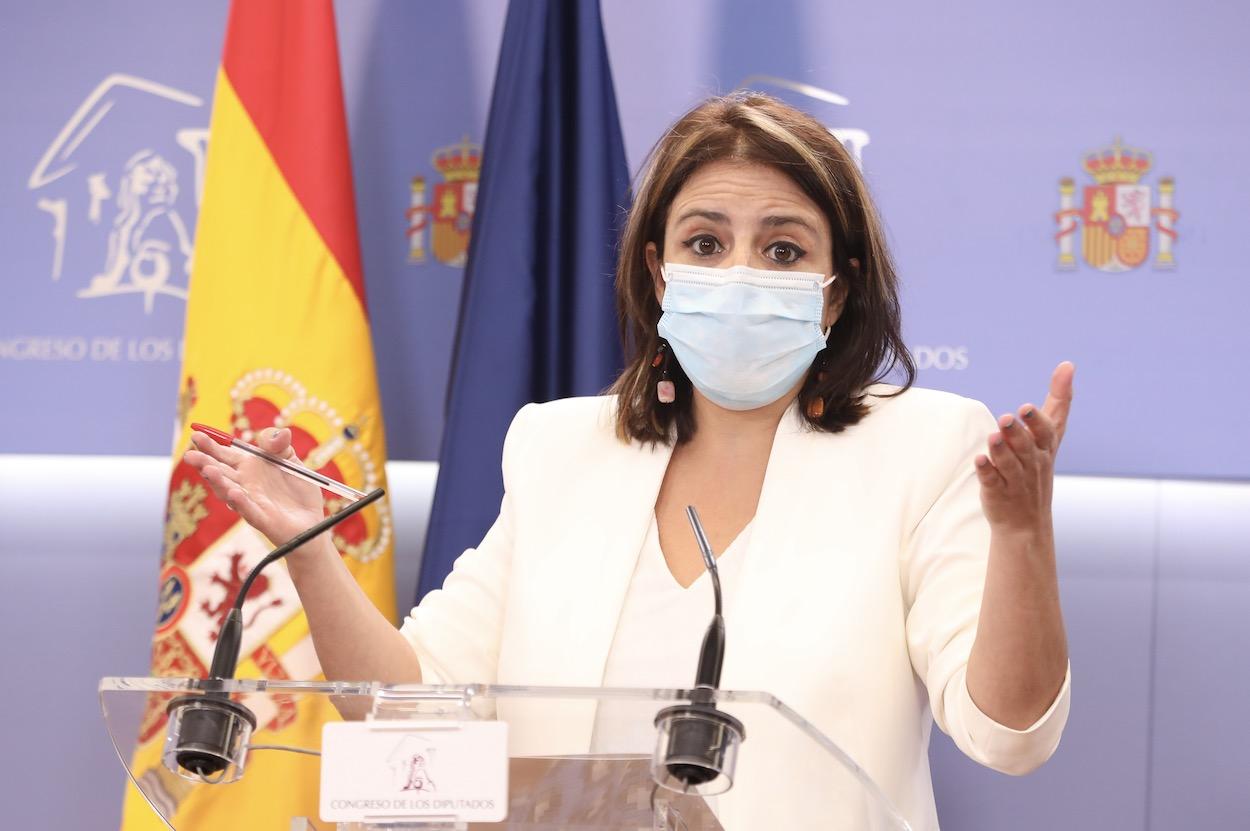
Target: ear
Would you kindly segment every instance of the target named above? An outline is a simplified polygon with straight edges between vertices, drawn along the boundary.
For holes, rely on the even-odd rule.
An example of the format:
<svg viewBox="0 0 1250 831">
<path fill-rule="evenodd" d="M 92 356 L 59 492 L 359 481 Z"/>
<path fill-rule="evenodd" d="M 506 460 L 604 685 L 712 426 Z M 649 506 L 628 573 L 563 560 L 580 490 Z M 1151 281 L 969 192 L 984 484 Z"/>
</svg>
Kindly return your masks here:
<svg viewBox="0 0 1250 831">
<path fill-rule="evenodd" d="M 665 283 L 662 275 L 658 249 L 654 242 L 647 242 L 645 249 L 645 259 L 647 267 L 652 277 L 657 303 L 662 303 L 664 295 Z"/>
<path fill-rule="evenodd" d="M 833 326 L 840 317 L 844 309 L 849 290 L 849 285 L 845 276 L 839 275 L 826 289 L 826 301 L 822 319 L 822 328 L 827 329 Z M 852 269 L 858 269 L 858 260 L 851 259 Z"/>
</svg>

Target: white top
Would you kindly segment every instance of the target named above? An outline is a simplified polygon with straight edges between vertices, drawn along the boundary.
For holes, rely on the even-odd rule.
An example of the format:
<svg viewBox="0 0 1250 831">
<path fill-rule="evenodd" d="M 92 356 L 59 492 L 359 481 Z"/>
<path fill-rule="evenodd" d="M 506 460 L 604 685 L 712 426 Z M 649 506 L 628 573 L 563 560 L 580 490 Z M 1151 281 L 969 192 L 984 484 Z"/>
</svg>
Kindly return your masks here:
<svg viewBox="0 0 1250 831">
<path fill-rule="evenodd" d="M 714 613 L 714 596 L 709 573 L 705 570 L 687 587 L 683 588 L 672 574 L 660 545 L 657 522 L 652 518 L 620 613 L 619 622 L 605 667 L 603 687 L 691 688 L 703 638 Z M 591 749 L 592 754 L 650 753 L 655 740 L 655 730 L 649 717 L 656 708 L 639 708 L 615 702 L 598 707 Z M 724 551 L 716 556 L 723 595 L 733 593 L 742 559 L 737 552 L 750 540 L 750 522 Z"/>
<path fill-rule="evenodd" d="M 966 667 L 976 632 L 989 549 L 989 526 L 982 511 L 974 462 L 997 423 L 982 403 L 917 387 L 889 398 L 895 387 L 871 387 L 862 421 L 837 434 L 812 431 L 792 406 L 778 425 L 749 538 L 740 549 L 735 591 L 726 594 L 726 649 L 722 689 L 768 691 L 802 716 L 857 762 L 916 831 L 934 831 L 938 826 L 928 763 L 928 737 L 934 722 L 972 759 L 1002 772 L 1026 774 L 1054 752 L 1067 719 L 1071 689 L 1066 679 L 1050 710 L 1021 732 L 994 722 L 977 708 L 967 689 Z M 425 682 L 601 687 L 673 447 L 621 441 L 614 432 L 614 397 L 564 399 L 521 409 L 508 432 L 503 453 L 504 496 L 498 518 L 479 546 L 460 555 L 442 589 L 427 594 L 401 627 L 417 654 Z M 726 828 L 832 828 L 827 815 L 815 813 L 803 795 L 827 790 L 828 754 L 796 731 L 773 744 L 748 726 L 734 789 L 721 800 Z M 497 714 L 508 721 L 513 754 L 586 754 L 592 746 L 596 717 L 594 701 L 501 699 Z M 635 666 L 631 680 L 645 678 L 654 667 L 648 658 Z M 693 660 L 677 670 L 692 678 Z"/>
</svg>

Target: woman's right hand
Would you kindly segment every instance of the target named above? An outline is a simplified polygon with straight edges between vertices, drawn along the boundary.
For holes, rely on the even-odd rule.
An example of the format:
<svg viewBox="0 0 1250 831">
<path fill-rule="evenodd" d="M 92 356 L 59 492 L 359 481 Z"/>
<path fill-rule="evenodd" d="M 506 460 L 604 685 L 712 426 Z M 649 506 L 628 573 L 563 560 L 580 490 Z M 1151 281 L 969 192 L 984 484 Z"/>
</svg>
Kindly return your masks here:
<svg viewBox="0 0 1250 831">
<path fill-rule="evenodd" d="M 249 453 L 219 444 L 203 433 L 192 431 L 191 439 L 194 448 L 186 452 L 184 459 L 192 467 L 198 470 L 215 495 L 276 545 L 280 545 L 322 519 L 324 515 L 324 501 L 319 487 L 281 471 L 277 466 Z M 269 428 L 261 432 L 256 444 L 264 451 L 288 460 L 299 461 L 291 445 L 290 429 Z"/>
</svg>

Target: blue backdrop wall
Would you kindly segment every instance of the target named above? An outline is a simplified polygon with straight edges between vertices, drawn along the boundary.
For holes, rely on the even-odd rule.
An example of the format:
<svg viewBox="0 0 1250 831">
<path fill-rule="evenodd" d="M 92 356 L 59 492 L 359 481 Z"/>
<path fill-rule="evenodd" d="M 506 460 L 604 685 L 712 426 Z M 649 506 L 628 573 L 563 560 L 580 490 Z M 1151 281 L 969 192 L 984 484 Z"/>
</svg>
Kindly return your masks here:
<svg viewBox="0 0 1250 831">
<path fill-rule="evenodd" d="M 1243 381 L 1250 331 L 1241 323 L 1250 300 L 1238 231 L 1250 216 L 1242 141 L 1250 125 L 1250 97 L 1237 91 L 1250 66 L 1239 39 L 1250 23 L 1250 8 L 1213 2 L 1094 5 L 1066 0 L 1028 9 L 991 2 L 870 4 L 728 0 L 604 0 L 603 12 L 629 161 L 635 170 L 667 124 L 702 97 L 748 82 L 811 110 L 859 153 L 889 229 L 904 280 L 906 333 L 922 369 L 920 383 L 981 398 L 998 412 L 1043 395 L 1050 368 L 1065 357 L 1078 363 L 1078 401 L 1060 467 L 1068 473 L 1250 478 L 1250 446 L 1223 438 L 1250 400 Z M 0 137 L 0 240 L 5 256 L 0 323 L 0 452 L 167 453 L 174 416 L 181 328 L 209 115 L 227 3 L 114 0 L 87 5 L 53 0 L 9 7 L 0 26 L 0 98 L 6 115 Z M 437 456 L 468 216 L 440 217 L 435 204 L 443 148 L 482 141 L 505 0 L 407 3 L 354 0 L 337 5 L 365 268 L 392 458 L 431 459 Z"/>
</svg>

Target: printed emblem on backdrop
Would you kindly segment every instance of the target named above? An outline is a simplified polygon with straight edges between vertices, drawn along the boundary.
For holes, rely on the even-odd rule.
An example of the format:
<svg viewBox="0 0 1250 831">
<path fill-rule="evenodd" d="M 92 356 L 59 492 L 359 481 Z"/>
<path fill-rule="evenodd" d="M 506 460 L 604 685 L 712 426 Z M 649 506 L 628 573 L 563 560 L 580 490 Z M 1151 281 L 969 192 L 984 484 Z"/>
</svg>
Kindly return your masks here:
<svg viewBox="0 0 1250 831">
<path fill-rule="evenodd" d="M 1080 224 L 1081 257 L 1089 265 L 1104 272 L 1122 272 L 1137 268 L 1150 258 L 1152 230 L 1156 232 L 1156 248 L 1152 264 L 1155 269 L 1175 268 L 1173 249 L 1178 236 L 1175 227 L 1179 214 L 1174 207 L 1175 183 L 1171 177 L 1160 178 L 1157 183 L 1157 206 L 1151 186 L 1143 181 L 1153 165 L 1151 154 L 1143 150 L 1126 146 L 1117 138 L 1109 147 L 1086 154 L 1081 167 L 1093 178 L 1094 184 L 1084 186 L 1080 206 L 1076 208 L 1076 186 L 1073 179 L 1065 177 L 1059 182 L 1060 210 L 1054 215 L 1059 227 L 1055 236 L 1059 250 L 1057 267 L 1064 270 L 1076 269 L 1075 240 Z"/>
<path fill-rule="evenodd" d="M 272 545 L 207 490 L 196 472 L 181 460 L 171 478 L 153 666 L 156 675 L 201 675 L 211 661 L 219 628 L 248 572 L 268 553 Z M 230 390 L 231 433 L 244 441 L 255 442 L 259 432 L 272 426 L 291 428 L 293 446 L 308 467 L 365 491 L 378 487 L 381 476 L 360 438 L 364 421 L 359 417 L 345 416 L 315 396 L 290 374 L 265 367 L 243 375 Z M 310 636 L 302 632 L 292 645 L 283 633 L 302 611 L 287 569 L 276 568 L 259 575 L 248 593 L 240 654 L 253 665 L 250 674 L 272 679 L 309 680 L 320 673 Z M 346 519 L 332 533 L 332 540 L 343 557 L 366 564 L 386 552 L 393 529 L 387 502 L 377 503 L 372 523 L 361 513 Z M 245 700 L 257 715 L 260 728 L 279 729 L 296 719 L 294 701 L 275 696 Z M 150 696 L 141 738 L 144 742 L 164 726 L 166 695 Z M 327 496 L 326 513 L 340 510 L 348 501 L 336 496 Z"/>
<path fill-rule="evenodd" d="M 50 143 L 28 178 L 28 189 L 35 194 L 35 207 L 49 215 L 49 270 L 51 281 L 72 280 L 76 297 L 86 299 L 138 294 L 147 313 L 152 313 L 157 295 L 185 300 L 191 262 L 194 226 L 201 192 L 208 135 L 206 102 L 191 93 L 138 77 L 116 74 L 108 76 L 86 97 Z"/>
<path fill-rule="evenodd" d="M 838 106 L 847 106 L 851 103 L 848 98 L 835 92 L 804 82 L 769 75 L 756 74 L 746 77 L 738 86 L 736 91 L 757 90 L 778 94 L 766 88 L 773 88 L 796 94 L 808 100 L 800 102 L 790 102 L 805 110 L 811 110 L 810 101 L 817 101 Z M 871 138 L 867 131 L 859 128 L 836 127 L 827 129 L 844 146 L 857 165 L 862 169 L 863 163 L 863 150 L 870 144 Z M 789 98 L 783 94 L 778 97 Z"/>
<path fill-rule="evenodd" d="M 426 262 L 428 250 L 439 263 L 462 268 L 466 261 L 481 165 L 481 146 L 470 142 L 466 135 L 459 143 L 436 150 L 431 159 L 432 164 L 444 180 L 434 184 L 432 195 L 427 192 L 427 183 L 424 175 L 412 178 L 410 204 L 407 213 L 408 258 L 411 263 L 418 264 Z"/>
</svg>

